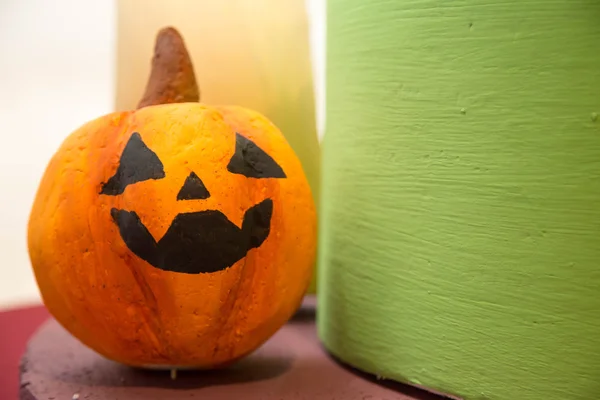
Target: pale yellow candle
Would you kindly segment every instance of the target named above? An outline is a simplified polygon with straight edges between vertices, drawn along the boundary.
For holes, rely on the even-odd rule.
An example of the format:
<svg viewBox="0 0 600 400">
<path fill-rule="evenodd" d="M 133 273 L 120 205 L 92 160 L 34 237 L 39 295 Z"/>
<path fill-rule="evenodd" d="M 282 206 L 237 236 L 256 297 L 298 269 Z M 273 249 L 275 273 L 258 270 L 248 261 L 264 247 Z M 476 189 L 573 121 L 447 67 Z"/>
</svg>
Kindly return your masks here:
<svg viewBox="0 0 600 400">
<path fill-rule="evenodd" d="M 319 198 L 320 153 L 316 125 L 314 92 L 309 40 L 309 25 L 304 0 L 229 0 L 225 1 L 207 0 L 119 0 L 117 4 L 118 16 L 116 86 L 116 110 L 134 109 L 142 96 L 149 73 L 156 33 L 165 26 L 173 26 L 182 34 L 191 56 L 200 90 L 201 102 L 213 104 L 235 104 L 257 110 L 272 120 L 282 131 L 302 162 L 316 202 Z"/>
</svg>

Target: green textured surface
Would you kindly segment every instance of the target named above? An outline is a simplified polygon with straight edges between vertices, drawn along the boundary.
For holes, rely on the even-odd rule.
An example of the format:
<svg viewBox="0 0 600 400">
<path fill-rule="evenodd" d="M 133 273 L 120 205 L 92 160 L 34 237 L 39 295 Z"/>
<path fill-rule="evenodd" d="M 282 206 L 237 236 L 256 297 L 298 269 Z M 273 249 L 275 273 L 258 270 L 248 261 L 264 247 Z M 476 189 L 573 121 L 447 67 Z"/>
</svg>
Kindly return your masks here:
<svg viewBox="0 0 600 400">
<path fill-rule="evenodd" d="M 323 146 L 323 179 L 320 229 L 319 334 L 328 349 L 352 365 L 384 377 L 417 383 L 474 400 L 598 400 L 600 392 L 600 118 L 600 0 L 511 1 L 454 1 L 328 0 L 327 125 Z"/>
</svg>

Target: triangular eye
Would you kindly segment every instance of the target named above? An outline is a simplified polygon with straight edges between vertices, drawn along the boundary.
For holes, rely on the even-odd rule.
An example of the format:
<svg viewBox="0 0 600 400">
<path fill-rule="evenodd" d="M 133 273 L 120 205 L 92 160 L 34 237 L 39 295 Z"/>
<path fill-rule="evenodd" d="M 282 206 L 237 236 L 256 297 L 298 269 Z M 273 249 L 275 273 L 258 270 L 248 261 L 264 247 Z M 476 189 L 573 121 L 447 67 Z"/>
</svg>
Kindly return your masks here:
<svg viewBox="0 0 600 400">
<path fill-rule="evenodd" d="M 165 177 L 164 169 L 162 163 L 156 154 L 146 146 L 139 133 L 134 132 L 126 145 L 120 158 L 120 162 L 117 170 L 113 176 L 103 185 L 100 194 L 111 195 L 117 195 L 122 194 L 127 186 L 139 182 L 151 179 L 160 179 Z"/>
<path fill-rule="evenodd" d="M 230 161 L 227 167 L 228 171 L 235 174 L 240 174 L 252 178 L 287 178 L 281 167 L 265 152 L 249 139 L 236 132 L 236 143 L 235 152 Z"/>
<path fill-rule="evenodd" d="M 209 192 L 199 177 L 192 171 L 185 181 L 177 196 L 177 200 L 187 200 L 202 199 L 206 199 L 210 197 L 210 193 Z"/>
</svg>

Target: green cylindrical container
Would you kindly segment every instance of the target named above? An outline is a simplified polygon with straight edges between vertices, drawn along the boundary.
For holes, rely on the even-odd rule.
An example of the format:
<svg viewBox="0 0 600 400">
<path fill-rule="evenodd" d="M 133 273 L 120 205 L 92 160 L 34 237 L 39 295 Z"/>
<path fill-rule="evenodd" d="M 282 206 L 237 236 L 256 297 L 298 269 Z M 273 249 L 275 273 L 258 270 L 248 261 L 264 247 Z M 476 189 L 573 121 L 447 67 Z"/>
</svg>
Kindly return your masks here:
<svg viewBox="0 0 600 400">
<path fill-rule="evenodd" d="M 327 117 L 323 149 L 323 174 L 320 242 L 319 335 L 328 349 L 347 363 L 382 377 L 418 384 L 473 400 L 600 400 L 600 116 L 600 0 L 507 1 L 328 0 Z"/>
</svg>

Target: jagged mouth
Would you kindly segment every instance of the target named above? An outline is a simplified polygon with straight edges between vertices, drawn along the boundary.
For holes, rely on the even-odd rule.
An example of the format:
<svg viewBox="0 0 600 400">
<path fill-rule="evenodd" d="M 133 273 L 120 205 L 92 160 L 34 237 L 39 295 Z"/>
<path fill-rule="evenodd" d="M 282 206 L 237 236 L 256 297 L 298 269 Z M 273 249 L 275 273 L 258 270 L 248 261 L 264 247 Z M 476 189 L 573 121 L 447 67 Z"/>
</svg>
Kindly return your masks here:
<svg viewBox="0 0 600 400">
<path fill-rule="evenodd" d="M 266 199 L 246 211 L 241 229 L 233 223 L 220 211 L 212 210 L 177 214 L 164 236 L 157 242 L 134 211 L 129 211 L 112 208 L 111 215 L 120 232 L 122 238 L 127 246 L 133 253 L 153 266 L 162 270 L 190 274 L 210 273 L 223 270 L 231 266 L 244 257 L 250 249 L 259 247 L 267 238 L 270 232 L 270 224 L 273 208 L 272 199 Z"/>
</svg>

